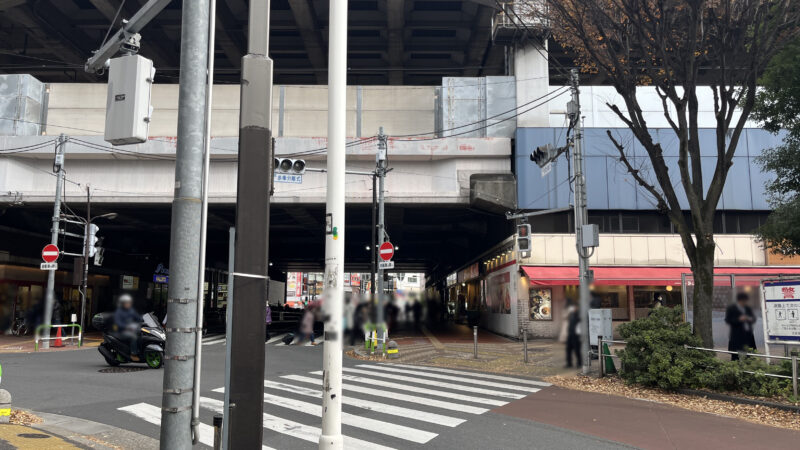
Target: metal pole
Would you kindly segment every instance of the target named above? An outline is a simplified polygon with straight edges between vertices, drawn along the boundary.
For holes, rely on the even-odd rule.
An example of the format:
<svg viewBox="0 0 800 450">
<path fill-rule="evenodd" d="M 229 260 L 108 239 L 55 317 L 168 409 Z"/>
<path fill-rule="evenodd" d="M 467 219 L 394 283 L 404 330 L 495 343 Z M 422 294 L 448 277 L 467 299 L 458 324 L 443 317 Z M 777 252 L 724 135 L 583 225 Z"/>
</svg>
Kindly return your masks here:
<svg viewBox="0 0 800 450">
<path fill-rule="evenodd" d="M 377 305 L 376 292 L 378 247 L 377 240 L 377 171 L 373 173 L 372 180 L 372 192 L 373 196 L 372 203 L 372 216 L 371 239 L 371 272 L 370 276 L 371 280 L 371 286 L 372 302 Z M 377 319 L 376 312 L 378 308 L 376 306 L 372 312 L 371 319 L 374 323 L 377 323 Z"/>
<path fill-rule="evenodd" d="M 234 305 L 233 298 L 235 246 L 235 228 L 230 226 L 229 232 L 228 272 L 227 283 L 226 322 L 226 335 L 229 339 L 232 334 L 232 313 Z M 229 413 L 230 409 L 231 367 L 231 345 L 226 345 L 225 366 L 224 391 L 224 404 L 222 434 L 222 449 L 228 449 L 229 438 L 228 434 L 230 415 Z"/>
<path fill-rule="evenodd" d="M 326 230 L 325 249 L 324 301 L 323 308 L 325 318 L 323 360 L 323 378 L 322 423 L 319 449 L 343 449 L 343 438 L 341 433 L 342 395 L 342 319 L 344 299 L 343 275 L 345 260 L 345 228 L 346 102 L 347 36 L 348 0 L 331 0 L 329 8 L 328 137 L 326 215 L 330 228 Z"/>
<path fill-rule="evenodd" d="M 216 0 L 209 0 L 209 18 L 207 50 L 207 82 L 205 102 L 205 125 L 203 155 L 201 208 L 200 231 L 200 251 L 197 269 L 197 285 L 198 299 L 195 324 L 195 352 L 192 399 L 192 442 L 194 446 L 198 443 L 200 431 L 200 397 L 202 354 L 202 345 L 204 308 L 207 229 L 208 191 L 210 164 L 211 123 L 213 87 L 215 36 Z M 215 442 L 218 433 L 215 432 Z M 209 289 L 209 295 L 213 291 Z"/>
<path fill-rule="evenodd" d="M 222 437 L 223 415 L 219 414 L 215 414 L 213 418 L 213 428 L 214 432 L 213 449 L 216 450 L 220 450 L 221 448 Z"/>
<path fill-rule="evenodd" d="M 586 195 L 584 173 L 584 160 L 582 152 L 582 145 L 583 141 L 581 119 L 578 81 L 578 71 L 574 68 L 571 72 L 572 96 L 570 114 L 574 115 L 574 138 L 573 151 L 574 191 L 575 198 L 574 207 L 576 242 L 576 248 L 579 259 L 579 304 L 581 316 L 580 324 L 583 338 L 581 342 L 581 351 L 584 358 L 583 373 L 588 373 L 591 360 L 588 317 L 590 306 L 590 298 L 588 274 L 589 268 L 589 258 L 585 250 L 582 246 L 582 227 L 586 222 L 587 217 L 586 204 Z"/>
<path fill-rule="evenodd" d="M 528 341 L 527 330 L 523 331 L 524 354 L 524 363 L 528 365 Z"/>
<path fill-rule="evenodd" d="M 474 350 L 474 358 L 478 360 L 478 326 L 473 326 L 473 330 Z"/>
<path fill-rule="evenodd" d="M 231 353 L 230 364 L 229 408 L 225 413 L 229 415 L 227 449 L 256 449 L 261 447 L 263 432 L 263 390 L 265 363 L 265 312 L 268 290 L 268 257 L 269 245 L 270 201 L 273 179 L 273 143 L 271 127 L 273 61 L 268 57 L 269 41 L 270 5 L 269 0 L 251 0 L 249 5 L 248 28 L 248 53 L 242 60 L 238 157 L 234 287 L 235 299 L 231 317 L 231 331 L 226 341 Z"/>
<path fill-rule="evenodd" d="M 792 373 L 792 378 L 793 394 L 796 399 L 798 396 L 798 369 L 797 362 L 798 364 L 798 359 L 797 355 L 791 355 Z"/>
<path fill-rule="evenodd" d="M 190 449 L 193 441 L 191 429 L 193 374 L 196 314 L 202 292 L 197 291 L 197 265 L 199 261 L 203 154 L 205 126 L 204 115 L 205 110 L 209 6 L 209 0 L 184 2 L 182 12 L 177 145 L 170 245 L 170 273 L 167 315 L 166 340 L 160 442 L 161 450 Z"/>
<path fill-rule="evenodd" d="M 378 141 L 378 153 L 376 154 L 377 172 L 379 177 L 378 202 L 378 226 L 377 230 L 378 234 L 377 245 L 379 246 L 386 240 L 385 227 L 385 199 L 384 195 L 386 168 L 386 137 L 381 126 L 379 130 Z M 385 298 L 384 269 L 379 268 L 377 277 L 378 289 L 378 294 L 376 306 L 376 323 L 378 327 L 385 326 L 384 308 Z M 377 254 L 378 248 L 373 249 Z"/>
<path fill-rule="evenodd" d="M 603 348 L 603 337 L 601 334 L 598 338 L 599 360 L 600 358 L 600 378 L 604 377 L 605 369 L 605 360 Z"/>
<path fill-rule="evenodd" d="M 56 154 L 54 164 L 54 168 L 56 169 L 57 179 L 51 227 L 51 244 L 57 245 L 60 225 L 60 211 L 62 192 L 64 181 L 64 156 L 65 146 L 67 139 L 65 135 L 61 134 L 58 139 L 56 146 Z M 49 331 L 49 327 L 52 321 L 52 312 L 55 299 L 55 270 L 49 270 L 48 272 L 43 319 L 43 328 Z M 45 340 L 42 344 L 43 349 L 49 348 L 49 341 Z"/>
<path fill-rule="evenodd" d="M 89 240 L 91 225 L 91 206 L 90 187 L 87 183 L 86 190 L 87 198 L 85 231 L 84 232 L 84 243 L 82 275 L 82 290 L 80 318 L 80 324 L 82 330 L 84 327 L 86 302 L 88 294 L 88 274 L 91 242 L 90 244 Z"/>
</svg>

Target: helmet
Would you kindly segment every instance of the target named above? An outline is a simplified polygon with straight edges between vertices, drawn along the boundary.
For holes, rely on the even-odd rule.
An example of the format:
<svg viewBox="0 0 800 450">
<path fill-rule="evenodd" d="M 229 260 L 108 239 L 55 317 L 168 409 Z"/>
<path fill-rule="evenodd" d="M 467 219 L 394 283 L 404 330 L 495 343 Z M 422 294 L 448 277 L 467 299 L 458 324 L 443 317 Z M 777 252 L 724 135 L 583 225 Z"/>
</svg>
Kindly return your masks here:
<svg viewBox="0 0 800 450">
<path fill-rule="evenodd" d="M 133 303 L 133 299 L 131 295 L 126 293 L 125 294 L 121 294 L 118 299 L 118 304 L 131 304 Z"/>
</svg>

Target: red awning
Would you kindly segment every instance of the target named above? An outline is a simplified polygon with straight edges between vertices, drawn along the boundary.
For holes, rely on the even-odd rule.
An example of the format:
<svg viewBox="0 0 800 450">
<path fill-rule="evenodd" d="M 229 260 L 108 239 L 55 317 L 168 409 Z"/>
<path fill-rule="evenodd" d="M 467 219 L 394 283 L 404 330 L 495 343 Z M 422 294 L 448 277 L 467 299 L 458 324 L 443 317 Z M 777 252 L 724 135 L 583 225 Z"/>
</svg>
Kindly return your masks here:
<svg viewBox="0 0 800 450">
<path fill-rule="evenodd" d="M 681 273 L 691 274 L 690 268 L 684 267 L 653 267 L 631 266 L 595 266 L 591 268 L 594 272 L 595 284 L 604 285 L 631 285 L 635 286 L 658 285 L 673 285 L 677 286 L 681 284 Z M 765 277 L 781 275 L 800 275 L 800 267 L 776 267 L 715 267 L 716 278 L 715 285 L 730 285 L 729 279 L 719 274 L 736 274 L 736 285 L 758 285 L 759 280 Z M 578 285 L 578 268 L 574 266 L 523 266 L 522 268 L 532 285 Z"/>
</svg>

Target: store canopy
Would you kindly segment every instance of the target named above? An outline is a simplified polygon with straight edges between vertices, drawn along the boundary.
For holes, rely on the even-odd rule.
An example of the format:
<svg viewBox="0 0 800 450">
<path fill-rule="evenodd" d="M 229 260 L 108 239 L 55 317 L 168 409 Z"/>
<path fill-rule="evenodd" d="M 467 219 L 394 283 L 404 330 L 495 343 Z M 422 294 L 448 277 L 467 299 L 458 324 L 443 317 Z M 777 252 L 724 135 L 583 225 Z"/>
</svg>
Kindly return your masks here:
<svg viewBox="0 0 800 450">
<path fill-rule="evenodd" d="M 668 285 L 680 286 L 681 282 L 681 275 L 685 273 L 689 275 L 688 281 L 691 285 L 691 269 L 686 267 L 653 267 L 631 266 L 595 266 L 590 268 L 594 271 L 594 284 L 605 285 L 631 285 L 635 286 Z M 796 267 L 719 267 L 715 268 L 715 285 L 730 286 L 730 273 L 735 275 L 737 285 L 757 285 L 761 279 L 784 275 L 793 276 L 800 276 L 800 268 Z M 547 286 L 562 285 L 578 285 L 578 268 L 574 266 L 523 266 L 522 269 L 533 285 L 543 285 Z"/>
</svg>

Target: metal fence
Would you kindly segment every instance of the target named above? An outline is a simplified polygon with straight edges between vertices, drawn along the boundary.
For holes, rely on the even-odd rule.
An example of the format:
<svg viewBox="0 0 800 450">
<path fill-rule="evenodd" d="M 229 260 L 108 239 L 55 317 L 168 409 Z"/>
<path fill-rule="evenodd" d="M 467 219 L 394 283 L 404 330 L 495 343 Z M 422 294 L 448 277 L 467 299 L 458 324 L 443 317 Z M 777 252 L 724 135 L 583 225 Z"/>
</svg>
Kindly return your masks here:
<svg viewBox="0 0 800 450">
<path fill-rule="evenodd" d="M 790 379 L 792 382 L 792 389 L 794 397 L 798 398 L 798 356 L 794 354 L 790 356 L 783 356 L 767 355 L 755 353 L 741 352 L 713 349 L 684 345 L 684 348 L 715 353 L 720 353 L 733 355 L 737 355 L 741 358 L 748 356 L 753 357 L 764 358 L 768 361 L 773 360 L 787 360 L 791 362 L 792 376 L 769 373 L 763 373 L 751 371 L 741 371 L 753 375 L 760 375 L 782 379 Z M 600 377 L 604 377 L 606 372 L 605 362 L 605 358 L 608 357 L 619 359 L 619 356 L 611 354 L 610 348 L 608 354 L 604 354 L 603 348 L 603 344 L 610 344 L 627 345 L 627 342 L 623 341 L 605 339 L 601 336 L 598 336 L 598 351 L 596 352 L 600 361 Z"/>
</svg>

